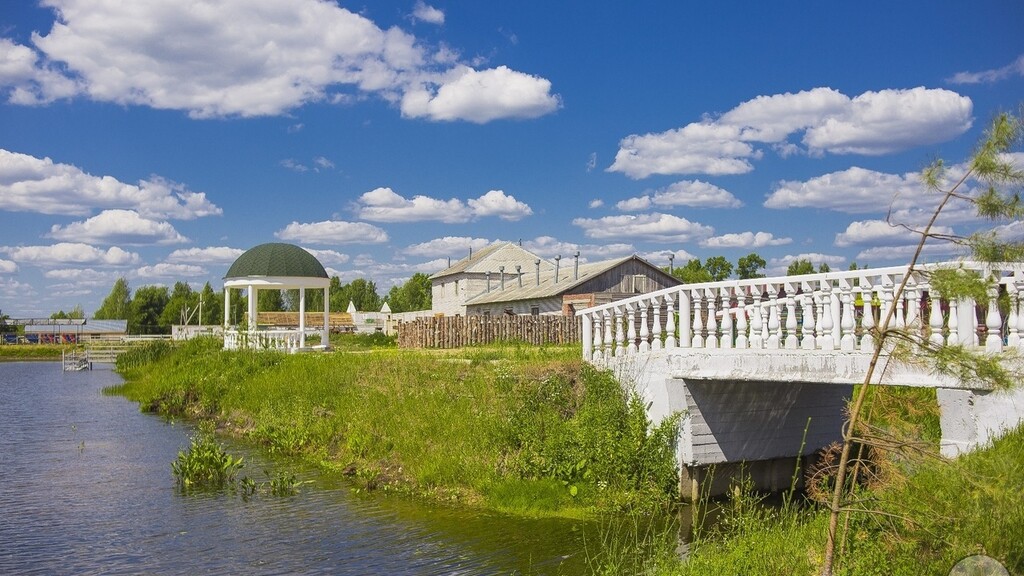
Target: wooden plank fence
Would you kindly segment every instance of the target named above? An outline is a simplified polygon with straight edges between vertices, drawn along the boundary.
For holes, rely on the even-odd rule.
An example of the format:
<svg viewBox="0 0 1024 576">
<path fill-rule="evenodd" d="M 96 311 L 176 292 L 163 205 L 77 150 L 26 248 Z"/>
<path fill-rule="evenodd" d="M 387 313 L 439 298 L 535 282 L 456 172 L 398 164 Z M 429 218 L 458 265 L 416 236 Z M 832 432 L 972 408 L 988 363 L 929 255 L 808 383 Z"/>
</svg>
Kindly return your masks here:
<svg viewBox="0 0 1024 576">
<path fill-rule="evenodd" d="M 517 341 L 532 345 L 581 343 L 581 321 L 573 316 L 491 316 L 473 315 L 420 318 L 399 324 L 397 341 L 400 348 L 434 348 L 445 349 L 502 342 Z"/>
</svg>

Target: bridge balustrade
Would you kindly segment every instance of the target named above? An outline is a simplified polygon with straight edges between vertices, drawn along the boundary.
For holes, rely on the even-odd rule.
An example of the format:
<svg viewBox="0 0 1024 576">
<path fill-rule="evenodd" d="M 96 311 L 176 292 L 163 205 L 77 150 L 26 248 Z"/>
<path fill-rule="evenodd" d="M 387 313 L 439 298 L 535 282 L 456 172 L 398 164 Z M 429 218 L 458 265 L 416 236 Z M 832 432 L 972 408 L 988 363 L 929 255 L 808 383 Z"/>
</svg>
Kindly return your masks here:
<svg viewBox="0 0 1024 576">
<path fill-rule="evenodd" d="M 911 270 L 906 266 L 681 285 L 578 311 L 582 321 L 583 357 L 593 362 L 665 349 L 706 349 L 797 350 L 861 353 L 873 352 L 876 328 L 894 306 L 891 327 L 915 330 L 935 344 L 956 343 L 971 346 L 982 346 L 989 351 L 1023 347 L 1020 331 L 1024 328 L 1024 267 L 1019 264 L 985 264 L 969 262 L 951 262 L 918 266 Z M 971 300 L 948 301 L 929 282 L 930 272 L 942 268 L 960 268 L 977 272 L 989 280 L 987 305 Z M 897 300 L 896 289 L 909 273 L 910 279 Z"/>
</svg>

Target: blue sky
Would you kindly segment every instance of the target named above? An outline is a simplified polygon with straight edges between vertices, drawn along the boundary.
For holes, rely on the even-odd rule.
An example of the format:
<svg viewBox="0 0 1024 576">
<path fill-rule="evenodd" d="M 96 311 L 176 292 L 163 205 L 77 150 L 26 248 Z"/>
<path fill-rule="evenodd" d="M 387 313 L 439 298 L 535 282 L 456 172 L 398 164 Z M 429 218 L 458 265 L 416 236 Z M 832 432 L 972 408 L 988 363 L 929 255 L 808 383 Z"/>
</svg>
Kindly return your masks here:
<svg viewBox="0 0 1024 576">
<path fill-rule="evenodd" d="M 876 267 L 904 263 L 913 237 L 884 223 L 885 216 L 913 226 L 932 203 L 915 176 L 934 158 L 946 158 L 956 170 L 995 113 L 1018 110 L 1024 94 L 1024 3 L 1014 1 L 809 3 L 669 2 L 339 2 L 316 0 L 154 0 L 123 3 L 101 0 L 5 1 L 0 18 L 0 310 L 13 317 L 43 316 L 80 305 L 91 315 L 119 276 L 133 287 L 186 280 L 198 288 L 209 280 L 218 290 L 227 267 L 243 250 L 263 242 L 290 241 L 311 250 L 343 283 L 362 276 L 375 281 L 381 294 L 416 272 L 432 273 L 494 240 L 513 240 L 547 258 L 579 251 L 590 261 L 636 253 L 659 265 L 721 254 L 730 260 L 757 251 L 777 274 L 798 256 L 844 268 L 852 261 Z M 946 231 L 965 232 L 978 225 L 968 212 L 954 210 L 940 223 Z M 938 247 L 928 257 L 949 257 Z"/>
</svg>

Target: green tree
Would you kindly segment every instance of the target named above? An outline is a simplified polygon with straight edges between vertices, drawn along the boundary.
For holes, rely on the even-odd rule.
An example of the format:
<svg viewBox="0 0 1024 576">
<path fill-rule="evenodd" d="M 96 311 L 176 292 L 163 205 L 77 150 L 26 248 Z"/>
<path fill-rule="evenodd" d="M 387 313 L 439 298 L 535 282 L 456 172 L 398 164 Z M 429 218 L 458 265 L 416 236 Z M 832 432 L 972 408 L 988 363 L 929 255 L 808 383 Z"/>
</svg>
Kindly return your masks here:
<svg viewBox="0 0 1024 576">
<path fill-rule="evenodd" d="M 401 285 L 393 286 L 389 292 L 387 299 L 389 306 L 393 312 L 403 312 L 425 310 L 431 309 L 432 298 L 430 277 L 423 273 L 416 273 L 411 278 Z"/>
<path fill-rule="evenodd" d="M 138 334 L 157 334 L 170 333 L 169 326 L 165 328 L 161 323 L 161 317 L 169 299 L 168 289 L 164 286 L 143 286 L 137 290 L 131 304 L 131 313 L 128 325 L 128 332 Z"/>
<path fill-rule="evenodd" d="M 375 283 L 362 278 L 358 278 L 347 284 L 338 286 L 336 292 L 332 289 L 330 297 L 332 310 L 346 311 L 350 300 L 358 311 L 376 311 L 381 308 L 383 301 L 377 292 Z"/>
<path fill-rule="evenodd" d="M 808 259 L 804 258 L 802 259 L 798 259 L 791 262 L 787 269 L 787 275 L 791 276 L 794 275 L 802 275 L 815 273 L 815 269 L 813 263 Z"/>
<path fill-rule="evenodd" d="M 15 327 L 8 323 L 10 319 L 9 315 L 5 314 L 0 309 L 0 333 L 4 333 L 13 332 Z"/>
<path fill-rule="evenodd" d="M 221 293 L 214 292 L 209 282 L 207 282 L 200 293 L 200 324 L 206 326 L 215 325 L 222 325 L 223 321 L 223 297 Z"/>
<path fill-rule="evenodd" d="M 711 273 L 704 267 L 700 259 L 695 258 L 688 261 L 686 265 L 674 269 L 672 275 L 685 284 L 696 283 L 711 282 L 713 278 Z"/>
<path fill-rule="evenodd" d="M 193 313 L 198 313 L 198 306 L 199 296 L 187 282 L 177 281 L 174 286 L 168 300 L 161 313 L 159 321 L 161 329 L 169 333 L 173 325 L 180 324 L 185 324 Z M 192 318 L 193 323 L 199 321 Z"/>
<path fill-rule="evenodd" d="M 751 253 L 746 256 L 740 257 L 737 263 L 737 274 L 740 279 L 748 279 L 766 277 L 759 270 L 765 269 L 767 265 L 766 261 L 759 255 L 755 253 Z"/>
<path fill-rule="evenodd" d="M 115 282 L 110 292 L 93 315 L 94 319 L 115 320 L 128 320 L 131 325 L 132 295 L 128 282 L 124 277 L 120 277 Z"/>
<path fill-rule="evenodd" d="M 721 255 L 708 258 L 704 264 L 704 269 L 708 271 L 713 281 L 721 281 L 725 280 L 731 276 L 733 271 L 733 265 Z"/>
<path fill-rule="evenodd" d="M 55 313 L 51 314 L 50 319 L 83 319 L 85 316 L 81 305 L 76 305 L 69 313 L 62 310 Z"/>
<path fill-rule="evenodd" d="M 259 290 L 257 294 L 257 309 L 260 311 L 274 312 L 279 311 L 285 311 L 285 302 L 281 290 Z"/>
<path fill-rule="evenodd" d="M 1000 355 L 978 354 L 962 346 L 950 344 L 933 344 L 916 332 L 891 327 L 897 306 L 890 306 L 875 329 L 874 349 L 863 382 L 849 407 L 847 419 L 842 428 L 843 444 L 836 471 L 829 508 L 830 514 L 821 572 L 825 576 L 832 576 L 837 553 L 839 518 L 847 505 L 847 492 L 854 483 L 846 481 L 854 445 L 871 444 L 871 435 L 861 424 L 861 417 L 876 371 L 880 365 L 883 351 L 894 345 L 902 349 L 892 355 L 913 354 L 916 362 L 927 362 L 936 373 L 957 377 L 962 376 L 986 382 L 997 390 L 1019 385 L 1019 378 L 1001 362 Z M 939 202 L 926 225 L 917 231 L 920 238 L 909 264 L 910 270 L 915 270 L 928 240 L 933 237 L 949 239 L 950 235 L 934 233 L 935 224 L 946 207 L 951 203 L 964 202 L 971 204 L 979 216 L 996 222 L 1015 221 L 1024 218 L 1024 206 L 1018 192 L 1024 184 L 1024 171 L 1014 166 L 1010 151 L 1020 144 L 1024 128 L 1019 117 L 1003 114 L 994 120 L 977 150 L 966 164 L 966 171 L 956 179 L 947 179 L 944 163 L 940 160 L 925 170 L 922 178 L 927 187 L 938 196 Z M 996 226 L 964 238 L 953 238 L 957 242 L 969 246 L 974 260 L 985 262 L 1024 261 L 1024 240 L 1008 240 L 998 235 Z M 979 275 L 963 274 L 957 269 L 931 271 L 930 282 L 941 296 L 952 301 L 978 293 L 987 294 L 989 279 Z M 980 194 L 974 195 L 961 191 L 970 178 L 983 182 Z M 912 274 L 906 274 L 894 292 L 894 301 L 900 301 Z M 891 438 L 882 442 L 892 447 Z"/>
</svg>

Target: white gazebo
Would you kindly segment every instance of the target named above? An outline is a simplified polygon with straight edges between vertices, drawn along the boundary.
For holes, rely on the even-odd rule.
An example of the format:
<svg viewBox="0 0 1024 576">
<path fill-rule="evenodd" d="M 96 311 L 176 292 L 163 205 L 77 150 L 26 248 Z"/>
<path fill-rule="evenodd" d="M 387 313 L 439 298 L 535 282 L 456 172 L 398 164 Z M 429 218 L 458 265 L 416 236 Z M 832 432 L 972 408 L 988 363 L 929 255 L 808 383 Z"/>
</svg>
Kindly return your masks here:
<svg viewBox="0 0 1024 576">
<path fill-rule="evenodd" d="M 306 348 L 306 335 L 315 335 L 317 331 L 307 331 L 305 313 L 307 289 L 323 289 L 324 309 L 320 348 L 327 348 L 329 341 L 329 292 L 330 280 L 322 264 L 310 253 L 298 246 L 284 243 L 266 243 L 251 248 L 236 259 L 224 277 L 224 349 L 252 348 L 257 349 L 271 349 L 293 352 Z M 298 330 L 280 328 L 260 329 L 257 323 L 258 295 L 259 290 L 294 290 L 299 290 Z M 245 327 L 230 324 L 231 296 L 232 290 L 246 290 L 248 301 Z"/>
</svg>

